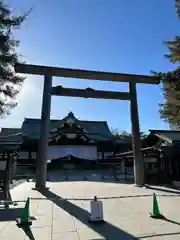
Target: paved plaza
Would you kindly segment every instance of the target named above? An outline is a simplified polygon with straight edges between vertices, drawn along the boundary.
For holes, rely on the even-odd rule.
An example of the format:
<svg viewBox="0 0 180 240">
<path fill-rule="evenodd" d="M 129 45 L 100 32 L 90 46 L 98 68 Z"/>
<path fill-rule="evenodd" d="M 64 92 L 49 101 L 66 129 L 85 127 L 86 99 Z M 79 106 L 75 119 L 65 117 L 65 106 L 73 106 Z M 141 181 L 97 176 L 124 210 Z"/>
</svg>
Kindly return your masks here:
<svg viewBox="0 0 180 240">
<path fill-rule="evenodd" d="M 49 188 L 41 192 L 31 189 L 35 186 L 33 182 L 25 182 L 11 190 L 11 195 L 13 200 L 21 201 L 15 206 L 10 206 L 10 209 L 4 209 L 4 206 L 0 205 L 0 240 L 12 240 L 16 239 L 21 240 L 35 239 L 52 240 L 100 240 L 107 239 L 118 240 L 122 239 L 126 240 L 135 239 L 149 240 L 162 239 L 180 239 L 180 193 L 176 190 L 162 187 L 140 188 L 135 187 L 131 184 L 107 182 L 89 181 L 68 181 L 64 182 L 47 182 Z M 88 219 L 90 206 L 90 201 L 95 195 L 103 201 L 104 215 L 105 224 L 97 225 L 88 223 Z M 26 232 L 16 226 L 15 218 L 20 216 L 28 196 L 30 199 L 30 214 L 34 219 L 31 227 L 31 231 Z M 152 194 L 156 192 L 160 209 L 165 216 L 167 220 L 159 220 L 150 218 L 149 214 L 152 210 Z"/>
</svg>

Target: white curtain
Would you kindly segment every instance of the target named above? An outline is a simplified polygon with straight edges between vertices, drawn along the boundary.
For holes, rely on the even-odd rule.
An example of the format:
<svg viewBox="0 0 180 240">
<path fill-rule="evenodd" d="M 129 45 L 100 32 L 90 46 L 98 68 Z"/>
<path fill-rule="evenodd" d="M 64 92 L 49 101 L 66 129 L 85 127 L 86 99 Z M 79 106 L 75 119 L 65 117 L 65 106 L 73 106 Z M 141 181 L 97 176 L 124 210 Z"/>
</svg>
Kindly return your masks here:
<svg viewBox="0 0 180 240">
<path fill-rule="evenodd" d="M 66 156 L 71 155 L 78 158 L 92 160 L 96 160 L 97 158 L 97 147 L 95 146 L 71 146 L 67 145 L 69 146 L 49 146 L 48 149 L 48 160 L 56 159 L 62 157 Z"/>
</svg>

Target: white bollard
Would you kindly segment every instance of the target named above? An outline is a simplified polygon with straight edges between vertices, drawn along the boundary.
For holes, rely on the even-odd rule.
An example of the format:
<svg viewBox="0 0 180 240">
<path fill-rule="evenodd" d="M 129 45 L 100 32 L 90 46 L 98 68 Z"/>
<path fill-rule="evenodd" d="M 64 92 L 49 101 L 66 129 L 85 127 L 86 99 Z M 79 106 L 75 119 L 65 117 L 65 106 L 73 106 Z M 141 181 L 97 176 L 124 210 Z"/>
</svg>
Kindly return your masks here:
<svg viewBox="0 0 180 240">
<path fill-rule="evenodd" d="M 103 205 L 102 201 L 97 200 L 97 199 L 96 195 L 93 200 L 90 203 L 90 217 L 89 221 L 95 223 L 100 223 L 104 222 L 103 217 Z"/>
</svg>

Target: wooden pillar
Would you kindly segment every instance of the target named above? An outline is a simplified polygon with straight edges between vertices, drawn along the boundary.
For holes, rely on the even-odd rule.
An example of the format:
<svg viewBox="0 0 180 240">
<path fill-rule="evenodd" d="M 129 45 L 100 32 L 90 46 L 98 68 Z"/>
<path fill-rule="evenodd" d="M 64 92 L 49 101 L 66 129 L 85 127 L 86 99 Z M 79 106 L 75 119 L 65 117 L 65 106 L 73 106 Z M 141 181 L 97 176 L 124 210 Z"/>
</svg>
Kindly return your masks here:
<svg viewBox="0 0 180 240">
<path fill-rule="evenodd" d="M 12 175 L 13 173 L 12 177 L 16 176 L 17 166 L 17 156 L 15 153 L 13 156 L 12 172 Z"/>
<path fill-rule="evenodd" d="M 132 125 L 132 138 L 133 148 L 134 166 L 134 175 L 135 185 L 139 186 L 143 186 L 144 184 L 144 162 L 143 157 L 141 151 L 141 147 L 140 132 L 139 123 L 138 110 L 137 99 L 136 84 L 131 82 L 129 84 L 129 90 L 131 99 L 130 102 L 131 121 Z"/>
<path fill-rule="evenodd" d="M 30 150 L 28 153 L 28 159 L 29 161 L 27 162 L 31 163 L 32 157 L 32 152 Z"/>
<path fill-rule="evenodd" d="M 48 75 L 45 75 L 44 78 L 44 85 L 43 94 L 42 107 L 41 118 L 40 133 L 39 148 L 37 161 L 36 170 L 36 188 L 42 188 L 46 187 L 47 164 L 48 152 L 48 144 L 49 124 L 50 120 L 51 100 L 51 96 L 52 80 L 52 76 Z"/>
<path fill-rule="evenodd" d="M 124 173 L 125 171 L 125 164 L 123 158 L 121 161 L 121 172 Z"/>
<path fill-rule="evenodd" d="M 105 155 L 104 154 L 104 150 L 103 148 L 102 155 L 102 159 L 104 160 Z"/>
<path fill-rule="evenodd" d="M 5 175 L 5 181 L 4 185 L 5 183 L 4 188 L 5 200 L 9 200 L 10 195 L 9 191 L 9 187 L 11 179 L 12 164 L 13 158 L 12 154 L 11 153 L 7 153 L 8 155 L 6 161 L 7 159 L 7 163 Z"/>
</svg>

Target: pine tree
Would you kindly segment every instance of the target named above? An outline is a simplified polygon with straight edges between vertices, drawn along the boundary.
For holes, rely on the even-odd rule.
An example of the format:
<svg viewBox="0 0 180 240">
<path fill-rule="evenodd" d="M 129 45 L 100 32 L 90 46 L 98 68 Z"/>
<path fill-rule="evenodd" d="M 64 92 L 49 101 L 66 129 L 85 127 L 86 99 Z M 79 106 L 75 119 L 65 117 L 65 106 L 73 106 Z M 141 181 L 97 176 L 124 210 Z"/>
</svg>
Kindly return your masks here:
<svg viewBox="0 0 180 240">
<path fill-rule="evenodd" d="M 174 40 L 164 42 L 166 43 L 164 44 L 168 47 L 169 51 L 169 55 L 165 55 L 172 63 L 177 64 L 177 66 L 175 70 L 167 73 L 160 73 L 157 75 L 160 75 L 163 81 L 163 91 L 165 100 L 165 104 L 160 104 L 160 112 L 161 118 L 174 125 L 180 127 L 180 66 L 178 66 L 180 62 L 180 36 L 176 36 Z M 175 0 L 175 5 L 177 12 L 178 17 L 180 18 L 180 0 Z"/>
<path fill-rule="evenodd" d="M 25 19 L 27 14 L 24 15 L 14 16 L 12 11 L 8 6 L 4 4 L 4 1 L 0 0 L 0 116 L 2 117 L 10 113 L 10 110 L 18 104 L 15 101 L 15 99 L 20 90 L 20 87 L 23 82 L 24 78 L 18 75 L 14 71 L 14 66 L 16 63 L 20 63 L 20 57 L 17 52 L 17 48 L 20 42 L 13 38 L 13 31 L 19 28 Z"/>
</svg>

